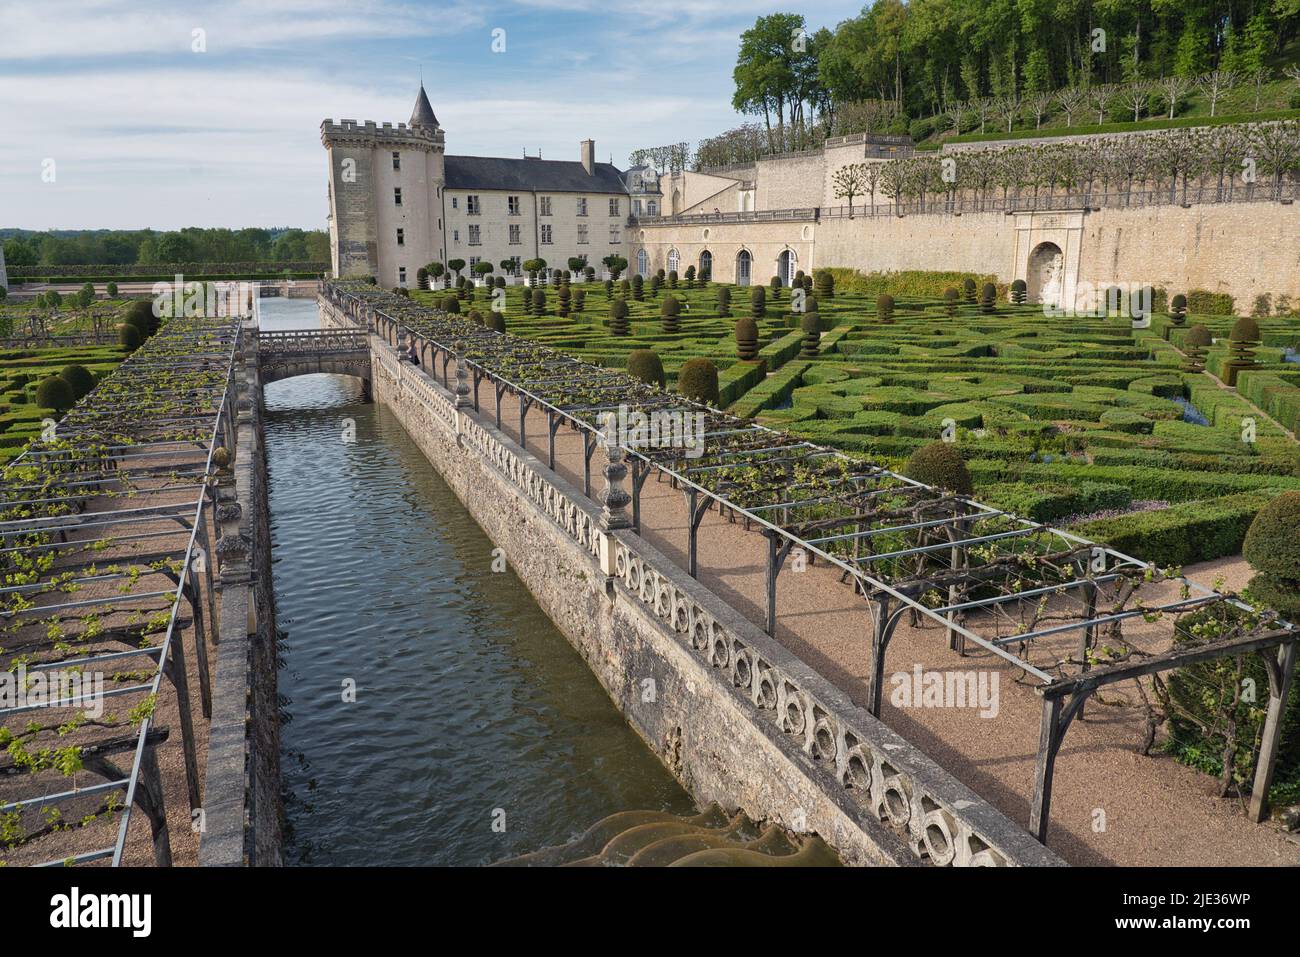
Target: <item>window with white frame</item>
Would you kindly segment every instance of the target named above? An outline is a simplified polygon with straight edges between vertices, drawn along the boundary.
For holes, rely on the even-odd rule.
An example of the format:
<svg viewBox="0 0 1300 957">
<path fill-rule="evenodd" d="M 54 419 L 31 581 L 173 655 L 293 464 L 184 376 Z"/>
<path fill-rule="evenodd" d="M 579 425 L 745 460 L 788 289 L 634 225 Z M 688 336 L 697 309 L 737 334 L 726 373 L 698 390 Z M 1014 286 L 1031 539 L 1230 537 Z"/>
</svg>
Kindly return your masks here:
<svg viewBox="0 0 1300 957">
<path fill-rule="evenodd" d="M 477 194 L 467 196 L 467 204 L 466 209 L 467 215 L 480 215 L 481 211 L 480 198 Z"/>
<path fill-rule="evenodd" d="M 588 226 L 585 224 L 580 224 L 577 228 L 577 244 L 586 244 L 589 242 L 588 233 Z"/>
<path fill-rule="evenodd" d="M 658 205 L 656 200 L 647 200 L 647 215 L 652 216 L 658 216 Z"/>
<path fill-rule="evenodd" d="M 509 229 L 508 238 L 509 244 L 516 245 L 521 244 L 521 226 L 518 224 L 512 224 L 507 228 Z"/>
<path fill-rule="evenodd" d="M 620 228 L 616 225 L 610 225 L 610 243 L 615 245 L 620 243 Z"/>
<path fill-rule="evenodd" d="M 547 196 L 543 196 L 538 199 L 539 205 L 539 214 L 542 216 L 551 216 L 551 197 Z"/>
<path fill-rule="evenodd" d="M 584 217 L 588 215 L 588 202 L 586 197 L 578 197 L 576 201 L 576 211 L 578 216 Z"/>
<path fill-rule="evenodd" d="M 617 198 L 609 198 L 609 215 L 616 217 L 620 215 L 620 200 Z"/>
<path fill-rule="evenodd" d="M 667 268 L 669 272 L 674 272 L 678 270 L 679 262 L 679 253 L 675 248 L 671 248 L 668 254 L 667 263 Z"/>
<path fill-rule="evenodd" d="M 552 244 L 552 226 L 548 224 L 541 225 L 541 244 Z"/>
<path fill-rule="evenodd" d="M 520 216 L 520 197 L 516 195 L 508 196 L 508 211 L 509 215 Z"/>
<path fill-rule="evenodd" d="M 481 245 L 481 227 L 478 225 L 470 225 L 468 228 L 468 241 L 469 245 L 474 246 Z"/>
</svg>

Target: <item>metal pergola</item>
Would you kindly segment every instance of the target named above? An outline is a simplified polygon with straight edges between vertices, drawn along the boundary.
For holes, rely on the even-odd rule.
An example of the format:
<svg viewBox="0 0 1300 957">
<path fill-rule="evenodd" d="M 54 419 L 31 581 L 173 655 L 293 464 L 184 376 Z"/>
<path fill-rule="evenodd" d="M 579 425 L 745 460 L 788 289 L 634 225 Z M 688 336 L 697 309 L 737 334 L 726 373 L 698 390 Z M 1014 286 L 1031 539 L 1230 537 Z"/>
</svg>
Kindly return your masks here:
<svg viewBox="0 0 1300 957">
<path fill-rule="evenodd" d="M 173 734 L 160 720 L 174 713 L 179 729 L 186 791 L 191 813 L 201 809 L 198 751 L 184 634 L 192 636 L 201 714 L 210 716 L 211 688 L 207 643 L 216 621 L 214 579 L 215 475 L 233 451 L 236 359 L 241 337 L 239 320 L 173 318 L 0 475 L 0 677 L 13 693 L 0 700 L 0 859 L 50 865 L 123 861 L 133 810 L 138 806 L 149 822 L 155 863 L 171 864 L 162 770 L 156 749 Z M 42 683 L 45 693 L 29 700 Z"/>
<path fill-rule="evenodd" d="M 872 618 L 868 709 L 880 716 L 889 643 L 903 618 L 941 625 L 950 648 L 964 654 L 969 643 L 1010 664 L 1043 698 L 1043 715 L 1030 829 L 1045 842 L 1054 763 L 1063 735 L 1089 695 L 1102 686 L 1212 658 L 1259 652 L 1269 663 L 1271 700 L 1256 773 L 1252 815 L 1260 820 L 1281 733 L 1281 715 L 1300 631 L 1270 612 L 1259 614 L 1232 596 L 1199 585 L 1173 569 L 1163 569 L 1087 539 L 913 480 L 901 474 L 665 392 L 620 370 L 592 365 L 526 339 L 495 332 L 464 317 L 430 309 L 365 283 L 326 283 L 322 294 L 359 325 L 366 325 L 395 347 L 413 341 L 427 367 L 451 391 L 451 363 L 463 362 L 472 381 L 471 399 L 478 412 L 480 383 L 490 383 L 499 427 L 504 394 L 518 399 L 520 443 L 527 442 L 526 414 L 534 408 L 548 420 L 548 466 L 555 468 L 555 432 L 564 425 L 583 436 L 585 494 L 591 496 L 591 460 L 607 415 L 621 409 L 703 415 L 704 454 L 688 459 L 683 450 L 623 444 L 631 469 L 633 528 L 640 531 L 640 493 L 649 473 L 666 478 L 684 493 L 688 522 L 687 572 L 697 577 L 696 540 L 703 517 L 710 508 L 767 537 L 765 630 L 776 636 L 778 576 L 793 550 L 832 566 L 865 599 Z M 1240 611 L 1243 623 L 1220 641 L 1200 641 L 1179 626 L 1184 615 L 1224 604 Z M 1162 626 L 1159 639 L 1125 636 L 1126 622 Z M 1120 650 L 1105 659 L 1101 641 Z"/>
</svg>

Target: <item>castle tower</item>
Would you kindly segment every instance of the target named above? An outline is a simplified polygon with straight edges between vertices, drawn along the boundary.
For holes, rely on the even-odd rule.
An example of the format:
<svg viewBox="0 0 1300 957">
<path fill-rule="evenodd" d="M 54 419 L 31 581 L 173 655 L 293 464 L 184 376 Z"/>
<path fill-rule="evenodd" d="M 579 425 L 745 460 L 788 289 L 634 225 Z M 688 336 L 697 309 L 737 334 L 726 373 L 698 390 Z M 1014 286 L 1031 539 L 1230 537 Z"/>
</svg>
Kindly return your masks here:
<svg viewBox="0 0 1300 957">
<path fill-rule="evenodd" d="M 320 136 L 329 156 L 329 226 L 333 274 L 339 278 L 375 276 L 380 286 L 415 285 L 417 268 L 433 261 L 443 261 L 442 192 L 445 185 L 445 139 L 422 84 L 408 124 L 323 120 Z"/>
</svg>

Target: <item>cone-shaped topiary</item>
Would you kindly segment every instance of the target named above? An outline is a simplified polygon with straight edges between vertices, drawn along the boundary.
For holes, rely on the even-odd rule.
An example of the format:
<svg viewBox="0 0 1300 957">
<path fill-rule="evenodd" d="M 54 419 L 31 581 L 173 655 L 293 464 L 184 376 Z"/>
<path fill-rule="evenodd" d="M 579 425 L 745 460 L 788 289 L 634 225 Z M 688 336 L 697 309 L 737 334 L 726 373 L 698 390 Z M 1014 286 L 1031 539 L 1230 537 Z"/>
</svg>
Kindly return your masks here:
<svg viewBox="0 0 1300 957">
<path fill-rule="evenodd" d="M 1248 585 L 1249 594 L 1253 600 L 1294 621 L 1300 614 L 1300 490 L 1291 490 L 1280 494 L 1261 509 L 1248 530 L 1241 552 L 1256 573 Z"/>
<path fill-rule="evenodd" d="M 72 389 L 75 400 L 80 400 L 94 388 L 95 382 L 93 374 L 81 364 L 70 364 L 61 371 L 60 377 L 66 381 Z"/>
<path fill-rule="evenodd" d="M 1183 341 L 1183 349 L 1186 359 L 1182 366 L 1183 371 L 1198 373 L 1204 371 L 1206 350 L 1212 342 L 1212 337 L 1206 326 L 1198 324 L 1191 327 Z"/>
<path fill-rule="evenodd" d="M 663 286 L 663 279 L 659 274 L 655 274 L 651 280 L 651 294 L 652 298 L 657 298 Z"/>
<path fill-rule="evenodd" d="M 719 317 L 729 317 L 731 314 L 730 306 L 731 302 L 731 287 L 724 285 L 718 287 L 717 296 L 717 309 Z"/>
<path fill-rule="evenodd" d="M 1260 331 L 1256 319 L 1247 316 L 1237 319 L 1232 328 L 1229 339 L 1229 358 L 1224 367 L 1225 373 L 1225 384 L 1235 387 L 1239 373 L 1256 367 L 1255 350 L 1260 341 Z"/>
<path fill-rule="evenodd" d="M 816 270 L 814 276 L 815 290 L 819 298 L 828 300 L 834 297 L 834 279 L 831 273 L 828 269 Z"/>
<path fill-rule="evenodd" d="M 1011 283 L 1010 290 L 1010 301 L 1014 304 L 1024 304 L 1027 297 L 1027 283 L 1022 279 L 1016 279 Z"/>
<path fill-rule="evenodd" d="M 971 476 L 959 450 L 954 443 L 935 441 L 919 448 L 912 453 L 905 466 L 903 472 L 906 476 L 931 486 L 964 495 L 971 494 L 973 487 Z"/>
<path fill-rule="evenodd" d="M 968 276 L 963 279 L 962 286 L 963 297 L 967 303 L 973 304 L 976 300 L 977 286 L 974 278 Z"/>
<path fill-rule="evenodd" d="M 803 313 L 800 325 L 803 335 L 800 355 L 804 358 L 813 358 L 819 354 L 820 328 L 820 321 L 818 313 L 814 311 Z"/>
<path fill-rule="evenodd" d="M 629 353 L 627 367 L 629 374 L 643 382 L 663 388 L 666 380 L 661 360 L 653 350 L 645 349 L 638 349 Z"/>
<path fill-rule="evenodd" d="M 665 333 L 674 334 L 678 332 L 680 328 L 679 316 L 680 312 L 680 303 L 673 295 L 666 295 L 661 305 L 661 315 L 663 319 L 663 329 Z"/>
<path fill-rule="evenodd" d="M 980 303 L 981 311 L 985 314 L 993 314 L 996 310 L 996 303 L 997 299 L 996 286 L 992 283 L 985 283 L 981 291 L 981 299 Z"/>
<path fill-rule="evenodd" d="M 765 317 L 766 313 L 766 292 L 763 286 L 755 286 L 751 288 L 750 299 L 750 316 L 757 320 Z"/>
<path fill-rule="evenodd" d="M 743 317 L 737 320 L 735 328 L 735 335 L 737 346 L 737 354 L 740 359 L 746 361 L 756 359 L 758 352 L 758 331 L 756 321 L 749 317 Z"/>
<path fill-rule="evenodd" d="M 609 304 L 609 313 L 611 334 L 618 336 L 625 336 L 629 334 L 628 309 L 626 302 L 616 298 Z"/>
<path fill-rule="evenodd" d="M 957 314 L 959 294 L 956 288 L 950 287 L 943 293 L 945 314 L 950 318 L 954 318 Z"/>
<path fill-rule="evenodd" d="M 694 358 L 684 363 L 678 374 L 677 387 L 680 394 L 694 401 L 710 405 L 716 405 L 718 401 L 718 374 L 716 366 L 709 360 L 704 358 Z"/>
<path fill-rule="evenodd" d="M 888 294 L 881 294 L 877 300 L 877 313 L 879 320 L 882 324 L 892 324 L 894 321 L 894 298 Z"/>
<path fill-rule="evenodd" d="M 44 408 L 51 409 L 60 414 L 65 412 L 72 407 L 76 400 L 73 389 L 66 380 L 59 376 L 52 375 L 47 377 L 40 382 L 37 388 L 36 397 L 37 404 Z"/>
</svg>

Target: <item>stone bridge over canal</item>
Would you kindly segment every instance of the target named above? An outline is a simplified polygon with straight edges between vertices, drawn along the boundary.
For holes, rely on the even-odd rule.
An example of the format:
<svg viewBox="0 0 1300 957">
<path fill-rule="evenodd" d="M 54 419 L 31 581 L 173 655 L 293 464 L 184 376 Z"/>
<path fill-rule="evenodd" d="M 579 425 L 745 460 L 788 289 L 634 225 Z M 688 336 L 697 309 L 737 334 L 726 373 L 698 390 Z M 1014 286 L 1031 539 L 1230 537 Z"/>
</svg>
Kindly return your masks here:
<svg viewBox="0 0 1300 957">
<path fill-rule="evenodd" d="M 371 373 L 370 354 L 367 334 L 364 329 L 328 329 L 324 330 L 257 331 L 257 362 L 260 380 L 263 385 L 290 377 L 319 373 L 349 374 L 364 381 L 368 392 Z"/>
</svg>

